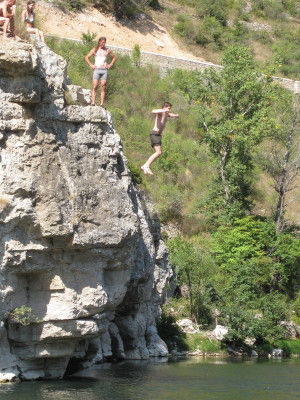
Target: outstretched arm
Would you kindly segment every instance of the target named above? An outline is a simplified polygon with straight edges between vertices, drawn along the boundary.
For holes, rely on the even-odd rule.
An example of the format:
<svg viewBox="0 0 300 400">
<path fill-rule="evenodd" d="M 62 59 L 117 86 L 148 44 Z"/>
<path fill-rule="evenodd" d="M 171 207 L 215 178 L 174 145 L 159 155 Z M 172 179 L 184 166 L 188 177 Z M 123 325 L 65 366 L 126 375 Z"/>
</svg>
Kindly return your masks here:
<svg viewBox="0 0 300 400">
<path fill-rule="evenodd" d="M 94 64 L 91 63 L 89 59 L 90 59 L 91 56 L 95 54 L 95 48 L 94 48 L 86 55 L 85 60 L 92 69 L 95 69 L 96 68 Z"/>
<path fill-rule="evenodd" d="M 165 109 L 164 109 L 154 109 L 153 111 L 152 109 L 152 114 L 156 114 L 165 113 L 169 111 Z"/>
<path fill-rule="evenodd" d="M 179 114 L 171 113 L 170 113 L 167 115 L 171 118 L 178 118 L 179 116 Z"/>
<path fill-rule="evenodd" d="M 111 63 L 107 65 L 107 69 L 110 69 L 112 67 L 116 60 L 116 56 L 112 53 L 113 52 L 109 50 L 109 53 L 112 58 L 111 62 L 109 62 Z"/>
</svg>

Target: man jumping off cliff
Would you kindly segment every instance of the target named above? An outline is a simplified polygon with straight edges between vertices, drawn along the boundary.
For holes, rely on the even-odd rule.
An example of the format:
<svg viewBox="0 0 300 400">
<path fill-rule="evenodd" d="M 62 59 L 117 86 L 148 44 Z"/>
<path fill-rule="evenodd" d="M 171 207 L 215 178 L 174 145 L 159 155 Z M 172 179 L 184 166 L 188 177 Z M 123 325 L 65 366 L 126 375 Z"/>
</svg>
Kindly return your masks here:
<svg viewBox="0 0 300 400">
<path fill-rule="evenodd" d="M 106 46 L 106 38 L 101 36 L 96 47 L 95 47 L 86 55 L 85 60 L 94 71 L 93 74 L 93 82 L 91 104 L 95 105 L 96 92 L 99 85 L 99 81 L 101 81 L 101 101 L 100 106 L 104 107 L 103 106 L 105 95 L 106 86 L 108 74 L 108 69 L 110 69 L 115 62 L 116 58 L 114 54 Z M 93 65 L 89 60 L 91 56 L 95 56 L 95 62 Z M 107 62 L 107 58 L 109 54 L 112 59 L 109 65 Z"/>
<path fill-rule="evenodd" d="M 141 168 L 143 170 L 144 174 L 148 174 L 153 175 L 153 173 L 150 168 L 150 166 L 155 159 L 159 157 L 162 153 L 161 145 L 162 133 L 166 125 L 168 118 L 178 118 L 179 116 L 178 114 L 170 113 L 172 105 L 168 102 L 164 102 L 162 109 L 156 109 L 152 110 L 152 114 L 156 116 L 155 120 L 154 127 L 150 135 L 151 144 L 155 152 L 149 158 L 146 162 Z"/>
</svg>

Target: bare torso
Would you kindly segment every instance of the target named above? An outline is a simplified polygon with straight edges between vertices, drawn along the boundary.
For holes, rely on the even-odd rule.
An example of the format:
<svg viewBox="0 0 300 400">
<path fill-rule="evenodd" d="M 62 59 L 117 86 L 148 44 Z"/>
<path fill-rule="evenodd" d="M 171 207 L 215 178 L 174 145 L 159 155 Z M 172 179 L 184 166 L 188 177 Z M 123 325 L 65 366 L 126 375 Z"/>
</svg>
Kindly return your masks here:
<svg viewBox="0 0 300 400">
<path fill-rule="evenodd" d="M 164 129 L 166 125 L 168 117 L 168 114 L 166 113 L 159 113 L 157 114 L 156 115 L 155 122 L 153 130 L 158 132 L 161 133 Z"/>
<path fill-rule="evenodd" d="M 8 1 L 4 0 L 5 1 L 0 2 L 0 16 L 2 17 L 6 16 L 4 15 L 6 14 L 8 18 L 12 16 L 13 16 L 13 8 L 14 6 L 9 5 Z"/>
<path fill-rule="evenodd" d="M 0 1 L 0 16 L 2 16 L 3 18 L 4 14 L 4 10 L 6 9 L 7 5 L 6 1 L 2 1 L 1 3 Z"/>
</svg>

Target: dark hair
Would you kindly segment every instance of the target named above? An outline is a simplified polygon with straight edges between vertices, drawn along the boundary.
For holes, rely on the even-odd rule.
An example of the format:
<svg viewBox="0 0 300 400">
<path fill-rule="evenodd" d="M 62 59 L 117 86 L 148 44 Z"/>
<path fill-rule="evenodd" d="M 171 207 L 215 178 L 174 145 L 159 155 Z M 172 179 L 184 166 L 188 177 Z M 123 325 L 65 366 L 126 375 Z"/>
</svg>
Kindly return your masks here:
<svg viewBox="0 0 300 400">
<path fill-rule="evenodd" d="M 106 40 L 106 37 L 100 37 L 96 46 L 96 50 L 97 52 L 100 46 L 100 42 L 103 40 L 107 41 Z"/>
<path fill-rule="evenodd" d="M 34 5 L 35 4 L 35 0 L 31 0 L 27 1 L 27 14 L 28 16 L 30 11 L 29 10 L 29 6 L 33 4 Z M 32 11 L 33 15 L 34 15 L 34 14 Z"/>
<path fill-rule="evenodd" d="M 164 102 L 162 106 L 162 108 L 168 107 L 172 107 L 172 104 L 169 102 Z"/>
</svg>

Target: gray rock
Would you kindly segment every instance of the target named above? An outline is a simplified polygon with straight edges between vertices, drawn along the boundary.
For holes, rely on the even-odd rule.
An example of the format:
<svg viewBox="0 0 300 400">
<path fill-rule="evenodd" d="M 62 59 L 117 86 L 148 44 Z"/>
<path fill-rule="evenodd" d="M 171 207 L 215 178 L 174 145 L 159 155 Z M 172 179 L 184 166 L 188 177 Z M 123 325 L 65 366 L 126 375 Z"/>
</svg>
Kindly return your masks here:
<svg viewBox="0 0 300 400">
<path fill-rule="evenodd" d="M 284 353 L 282 349 L 278 348 L 276 348 L 272 350 L 272 354 L 271 354 L 273 358 L 279 358 L 283 357 L 284 354 L 282 353 Z"/>
<path fill-rule="evenodd" d="M 120 139 L 113 126 L 111 115 L 101 107 L 89 107 L 89 92 L 73 85 L 67 86 L 67 63 L 39 41 L 34 45 L 28 43 L 9 41 L 0 48 L 0 191 L 0 251 L 1 257 L 0 282 L 0 380 L 51 378 L 61 378 L 66 371 L 86 367 L 109 358 L 141 359 L 168 354 L 168 349 L 157 333 L 155 319 L 160 313 L 160 305 L 165 301 L 168 285 L 172 277 L 167 248 L 161 239 L 159 220 L 153 207 L 141 192 L 133 186 Z M 29 323 L 17 313 L 24 304 L 31 312 Z M 74 97 L 74 103 L 66 105 L 66 88 Z"/>
<path fill-rule="evenodd" d="M 254 350 L 252 350 L 251 353 L 251 357 L 254 358 L 258 357 L 258 353 Z"/>
<path fill-rule="evenodd" d="M 217 340 L 223 340 L 225 339 L 227 334 L 229 330 L 229 328 L 221 325 L 217 325 L 213 332 L 214 335 Z"/>
<path fill-rule="evenodd" d="M 299 337 L 300 335 L 300 333 L 299 326 L 292 321 L 281 321 L 280 324 L 280 326 L 284 326 L 286 330 L 285 334 L 286 338 L 290 338 L 295 339 Z"/>
<path fill-rule="evenodd" d="M 91 103 L 91 90 L 84 89 L 78 86 L 74 85 L 67 85 L 67 91 L 69 94 L 71 98 L 70 100 L 74 103 L 72 104 L 81 105 L 90 105 Z"/>
<path fill-rule="evenodd" d="M 198 325 L 193 323 L 190 319 L 186 318 L 179 320 L 176 323 L 177 325 L 181 327 L 184 332 L 187 333 L 193 334 L 199 332 L 199 328 Z"/>
</svg>

